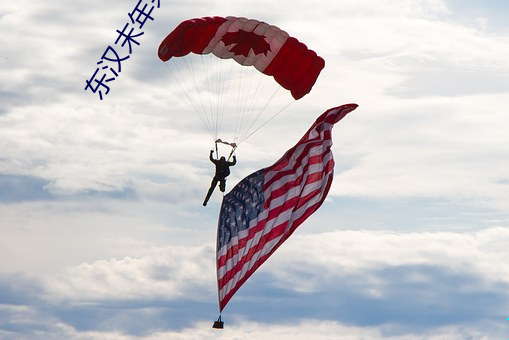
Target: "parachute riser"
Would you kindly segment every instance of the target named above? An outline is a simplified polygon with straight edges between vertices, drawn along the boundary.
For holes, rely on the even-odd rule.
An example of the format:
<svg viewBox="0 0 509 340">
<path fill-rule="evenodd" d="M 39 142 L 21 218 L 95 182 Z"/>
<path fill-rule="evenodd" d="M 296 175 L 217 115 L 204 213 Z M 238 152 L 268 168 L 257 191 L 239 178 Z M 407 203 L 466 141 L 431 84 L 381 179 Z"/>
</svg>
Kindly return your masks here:
<svg viewBox="0 0 509 340">
<path fill-rule="evenodd" d="M 231 142 L 224 141 L 220 139 L 216 139 L 215 142 L 216 158 L 219 159 L 218 144 L 219 143 L 220 143 L 231 146 L 232 148 L 227 160 L 229 161 L 234 154 L 235 151 L 237 147 L 237 144 L 233 142 L 229 143 Z"/>
<path fill-rule="evenodd" d="M 235 151 L 236 147 L 232 148 L 232 149 L 227 160 L 228 162 L 230 160 Z"/>
</svg>

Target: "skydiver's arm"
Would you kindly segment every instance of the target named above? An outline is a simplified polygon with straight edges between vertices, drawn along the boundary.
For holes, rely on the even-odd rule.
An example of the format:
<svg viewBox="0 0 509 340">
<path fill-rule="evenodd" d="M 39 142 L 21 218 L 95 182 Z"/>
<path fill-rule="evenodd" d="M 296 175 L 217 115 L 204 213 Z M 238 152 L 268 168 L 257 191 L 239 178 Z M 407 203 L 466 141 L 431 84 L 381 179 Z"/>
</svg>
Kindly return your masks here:
<svg viewBox="0 0 509 340">
<path fill-rule="evenodd" d="M 209 158 L 211 162 L 215 163 L 213 158 L 213 154 L 214 150 L 210 150 L 210 153 Z"/>
<path fill-rule="evenodd" d="M 231 166 L 234 166 L 236 163 L 236 157 L 237 156 L 233 155 L 233 162 L 229 162 L 230 167 Z"/>
</svg>

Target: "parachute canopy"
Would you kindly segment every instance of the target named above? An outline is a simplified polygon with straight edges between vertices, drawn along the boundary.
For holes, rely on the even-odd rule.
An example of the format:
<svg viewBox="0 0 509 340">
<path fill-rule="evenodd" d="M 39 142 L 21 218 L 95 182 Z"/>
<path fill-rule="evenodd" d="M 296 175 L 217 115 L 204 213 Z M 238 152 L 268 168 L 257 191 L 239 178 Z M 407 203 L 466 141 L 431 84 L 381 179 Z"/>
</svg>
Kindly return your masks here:
<svg viewBox="0 0 509 340">
<path fill-rule="evenodd" d="M 253 66 L 259 71 L 266 75 L 272 76 L 281 86 L 290 91 L 293 97 L 297 100 L 309 93 L 325 63 L 323 59 L 295 38 L 291 37 L 284 31 L 275 26 L 255 20 L 241 17 L 216 17 L 197 18 L 184 21 L 168 34 L 159 47 L 158 54 L 161 61 L 167 61 L 172 58 L 185 56 L 191 53 L 198 54 L 212 54 L 222 59 L 233 59 L 238 63 L 245 66 Z"/>
</svg>

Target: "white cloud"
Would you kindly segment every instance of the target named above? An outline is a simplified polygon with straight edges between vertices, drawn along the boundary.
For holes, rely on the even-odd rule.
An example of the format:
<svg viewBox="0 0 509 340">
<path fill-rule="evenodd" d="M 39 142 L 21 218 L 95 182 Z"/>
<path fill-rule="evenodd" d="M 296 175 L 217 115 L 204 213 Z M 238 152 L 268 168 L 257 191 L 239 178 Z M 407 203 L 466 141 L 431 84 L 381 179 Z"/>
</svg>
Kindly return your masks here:
<svg viewBox="0 0 509 340">
<path fill-rule="evenodd" d="M 388 298 L 387 294 L 394 294 L 393 289 L 386 285 L 390 282 L 403 286 L 421 282 L 429 284 L 442 280 L 438 271 L 443 271 L 453 276 L 466 276 L 475 278 L 475 283 L 467 281 L 459 289 L 498 291 L 498 286 L 509 286 L 509 267 L 503 264 L 509 253 L 504 246 L 509 240 L 509 229 L 500 227 L 470 233 L 432 232 L 397 233 L 384 231 L 341 231 L 293 236 L 262 268 L 261 272 L 270 274 L 274 279 L 272 285 L 287 290 L 293 290 L 307 294 L 325 293 L 330 285 L 339 285 L 351 278 L 364 277 L 364 282 L 358 286 L 369 297 Z M 214 251 L 211 245 L 196 247 L 184 247 L 148 248 L 142 257 L 103 260 L 71 267 L 46 279 L 46 288 L 51 299 L 71 301 L 140 300 L 174 299 L 181 298 L 206 301 L 215 295 Z M 389 272 L 396 268 L 399 272 L 394 277 Z M 431 271 L 418 268 L 436 268 Z M 345 295 L 351 289 L 345 286 Z"/>
<path fill-rule="evenodd" d="M 191 339 L 222 339 L 226 338 L 233 339 L 265 339 L 269 338 L 277 340 L 302 339 L 329 339 L 339 337 L 346 340 L 369 339 L 411 340 L 426 339 L 432 340 L 463 339 L 469 338 L 483 340 L 503 335 L 502 327 L 485 327 L 482 332 L 472 327 L 445 327 L 421 333 L 391 334 L 391 326 L 377 327 L 356 327 L 331 321 L 315 320 L 306 320 L 292 324 L 267 324 L 243 321 L 234 325 L 226 324 L 224 330 L 217 330 L 211 329 L 211 322 L 201 322 L 180 331 L 162 331 L 140 336 L 129 335 L 118 331 L 81 331 L 63 323 L 56 323 L 52 329 L 37 333 L 48 339 L 55 339 L 64 338 L 72 340 L 77 339 L 103 340 L 166 339 L 184 340 Z M 16 336 L 14 332 L 4 332 L 5 336 Z"/>
<path fill-rule="evenodd" d="M 248 282 L 236 295 L 224 313 L 227 328 L 221 333 L 210 329 L 211 322 L 202 322 L 204 314 L 214 313 L 215 293 L 214 253 L 212 244 L 203 246 L 147 247 L 140 256 L 97 261 L 66 268 L 51 275 L 39 275 L 35 282 L 39 282 L 37 298 L 33 299 L 34 287 L 10 279 L 7 291 L 16 292 L 13 305 L 1 305 L 0 312 L 10 315 L 3 323 L 10 326 L 20 320 L 29 320 L 27 327 L 43 330 L 49 339 L 63 335 L 67 338 L 173 338 L 180 339 L 195 338 L 236 337 L 265 338 L 270 334 L 277 339 L 308 338 L 312 332 L 316 338 L 327 338 L 339 332 L 347 338 L 438 339 L 501 335 L 504 319 L 498 320 L 507 306 L 504 302 L 507 292 L 503 289 L 509 285 L 509 267 L 504 266 L 509 235 L 508 228 L 494 228 L 478 232 L 466 233 L 439 232 L 433 233 L 397 233 L 386 231 L 339 231 L 314 234 L 294 235 Z M 423 313 L 428 315 L 432 328 L 420 318 Z M 266 316 L 268 302 L 276 312 Z M 76 310 L 79 319 L 73 314 L 64 318 L 68 310 Z M 144 323 L 143 328 L 134 332 L 137 322 Z M 92 326 L 97 318 L 101 319 L 100 325 Z M 21 301 L 32 301 L 32 305 L 23 305 Z M 295 308 L 302 310 L 294 317 Z M 253 323 L 250 318 L 262 320 Z M 322 317 L 315 320 L 314 314 Z M 200 304 L 205 307 L 198 311 Z"/>
<path fill-rule="evenodd" d="M 373 117 L 373 122 L 368 118 L 362 117 L 361 126 L 357 126 L 353 113 L 351 119 L 335 129 L 335 140 L 339 140 L 335 148 L 338 168 L 332 193 L 336 194 L 360 196 L 421 196 L 425 197 L 440 196 L 455 199 L 469 199 L 482 206 L 487 205 L 500 209 L 507 205 L 507 189 L 504 181 L 507 176 L 503 170 L 506 166 L 507 150 L 504 146 L 506 137 L 503 126 L 498 123 L 505 120 L 504 114 L 498 108 L 504 99 L 504 95 L 474 98 L 469 102 L 462 98 L 452 99 L 418 100 L 404 109 L 398 108 L 387 112 L 388 117 Z M 359 128 L 377 135 L 379 139 L 364 139 L 358 133 Z M 353 163 L 350 168 L 341 171 L 344 162 Z M 400 121 L 406 128 L 394 124 L 394 119 Z M 342 140 L 349 140 L 349 145 L 341 145 Z M 378 131 L 386 131 L 385 135 L 378 135 Z"/>
<path fill-rule="evenodd" d="M 499 284 L 509 285 L 509 266 L 504 264 L 509 252 L 503 245 L 509 242 L 509 229 L 500 227 L 469 233 L 437 232 L 424 232 L 398 233 L 386 231 L 336 231 L 327 233 L 296 235 L 283 246 L 264 269 L 279 279 L 277 284 L 286 287 L 293 287 L 297 290 L 315 292 L 323 288 L 324 281 L 323 277 L 333 280 L 349 274 L 370 276 L 383 269 L 413 266 L 428 266 L 441 268 L 451 273 L 472 275 L 478 278 L 488 287 L 493 287 Z M 377 282 L 373 282 L 373 288 L 377 288 Z M 302 274 L 309 271 L 307 275 Z"/>
<path fill-rule="evenodd" d="M 281 24 L 326 57 L 327 65 L 313 92 L 298 105 L 290 107 L 291 114 L 274 123 L 274 129 L 269 126 L 251 141 L 259 148 L 271 153 L 275 147 L 281 153 L 301 136 L 293 131 L 286 132 L 288 142 L 281 143 L 280 131 L 291 115 L 297 116 L 298 128 L 303 131 L 312 119 L 304 121 L 302 117 L 315 117 L 329 107 L 348 102 L 358 102 L 361 106 L 335 130 L 336 140 L 352 149 L 336 148 L 338 154 L 350 155 L 352 164 L 350 170 L 336 177 L 336 182 L 342 182 L 341 194 L 359 196 L 454 196 L 481 197 L 500 207 L 506 203 L 502 181 L 507 138 L 503 130 L 505 115 L 495 108 L 504 107 L 505 95 L 482 95 L 484 89 L 507 91 L 500 75 L 508 72 L 506 63 L 509 47 L 503 36 L 481 32 L 444 18 L 450 15 L 444 2 L 432 1 L 381 2 L 374 5 L 361 2 L 342 1 L 334 4 L 317 3 L 318 13 L 337 13 L 337 19 L 316 21 L 311 17 L 304 17 L 298 10 L 308 3 L 301 2 L 293 6 L 295 13 L 282 19 Z M 112 93 L 103 101 L 95 100 L 97 96 L 81 90 L 62 96 L 65 90 L 32 80 L 43 75 L 49 81 L 65 78 L 56 77 L 58 69 L 78 70 L 84 76 L 93 70 L 95 60 L 81 60 L 68 49 L 56 49 L 62 56 L 41 56 L 38 69 L 21 63 L 10 71 L 23 72 L 24 76 L 9 73 L 8 77 L 20 82 L 19 86 L 47 91 L 63 102 L 36 107 L 18 108 L 2 119 L 2 144 L 0 168 L 5 173 L 20 173 L 42 177 L 50 181 L 46 189 L 53 193 L 66 195 L 92 191 L 120 191 L 132 188 L 142 196 L 165 197 L 157 192 L 178 191 L 179 181 L 184 180 L 197 192 L 208 179 L 206 156 L 201 150 L 209 146 L 206 134 L 199 135 L 201 124 L 196 122 L 190 130 L 185 128 L 187 117 L 170 109 L 163 93 L 169 85 L 159 74 L 155 81 L 133 77 L 136 68 L 145 68 L 151 47 L 170 29 L 163 23 L 176 15 L 163 5 L 143 37 L 145 39 L 125 66 L 125 72 L 112 85 Z M 103 18 L 96 24 L 80 29 L 79 36 L 94 37 L 80 43 L 99 50 L 106 47 L 108 36 L 114 37 L 128 4 L 114 6 L 100 11 L 80 3 L 80 9 Z M 45 44 L 50 47 L 55 29 L 71 45 L 76 35 L 58 29 L 56 20 L 37 39 L 37 53 L 43 54 Z M 12 30 L 16 18 L 34 17 L 42 22 L 51 9 L 41 6 L 21 12 L 13 9 L 4 24 Z M 239 160 L 250 168 L 251 153 L 247 144 L 244 153 L 239 149 Z M 158 60 L 149 61 L 151 76 L 165 71 Z M 151 181 L 156 176 L 170 176 L 164 183 Z M 210 4 L 210 9 L 227 10 L 218 2 Z M 460 96 L 446 98 L 439 93 L 452 91 Z M 486 160 L 486 149 L 495 151 L 497 155 Z M 11 44 L 8 53 L 17 53 L 17 45 Z M 179 14 L 193 16 L 192 4 L 187 11 Z M 272 3 L 265 3 L 263 8 L 279 7 Z M 331 194 L 338 194 L 339 187 L 335 186 Z M 469 94 L 461 96 L 463 88 Z"/>
<path fill-rule="evenodd" d="M 204 323 L 199 324 L 194 328 L 185 330 L 181 332 L 168 332 L 150 335 L 149 338 L 154 339 L 176 339 L 180 340 L 191 339 L 222 339 L 225 337 L 237 339 L 249 338 L 250 339 L 265 339 L 269 338 L 277 340 L 298 339 L 323 339 L 340 338 L 345 340 L 372 339 L 412 340 L 423 339 L 437 340 L 475 338 L 475 339 L 486 340 L 490 338 L 490 334 L 483 334 L 473 328 L 446 327 L 419 334 L 415 333 L 400 334 L 390 334 L 390 325 L 383 327 L 356 327 L 331 321 L 313 320 L 305 320 L 296 324 L 282 325 L 277 325 L 247 322 L 243 322 L 230 328 L 227 323 L 225 329 L 220 331 L 207 329 L 211 325 Z M 502 330 L 489 331 L 500 335 Z"/>
<path fill-rule="evenodd" d="M 150 299 L 168 299 L 185 298 L 189 300 L 199 300 L 213 295 L 215 279 L 214 262 L 214 252 L 212 246 L 206 246 L 194 248 L 182 247 L 154 248 L 140 258 L 125 257 L 121 259 L 101 260 L 90 264 L 84 263 L 78 266 L 65 269 L 61 274 L 47 278 L 46 284 L 50 298 L 77 301 L 131 300 Z"/>
</svg>

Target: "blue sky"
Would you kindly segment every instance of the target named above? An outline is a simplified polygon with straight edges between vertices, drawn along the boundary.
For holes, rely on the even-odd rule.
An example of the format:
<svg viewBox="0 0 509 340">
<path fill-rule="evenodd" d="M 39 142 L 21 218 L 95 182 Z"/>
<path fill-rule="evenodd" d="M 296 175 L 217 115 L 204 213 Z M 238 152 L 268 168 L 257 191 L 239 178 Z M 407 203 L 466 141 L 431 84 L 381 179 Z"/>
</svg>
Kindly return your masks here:
<svg viewBox="0 0 509 340">
<path fill-rule="evenodd" d="M 303 1 L 163 1 L 143 30 L 143 34 L 104 99 L 84 89 L 107 45 L 112 45 L 138 1 L 124 0 L 107 3 L 97 1 L 47 2 L 24 0 L 0 5 L 1 50 L 0 55 L 0 335 L 2 339 L 402 339 L 501 339 L 509 337 L 509 174 L 508 121 L 506 105 L 509 99 L 509 48 L 508 5 L 502 1 L 408 0 L 388 1 L 347 0 L 307 2 Z M 212 142 L 209 134 L 188 107 L 156 53 L 159 42 L 179 21 L 209 15 L 233 15 L 259 19 L 281 27 L 324 57 L 326 65 L 311 93 L 292 105 L 238 148 L 238 163 L 228 181 L 228 188 L 255 170 L 270 165 L 299 139 L 318 115 L 334 106 L 354 102 L 360 106 L 334 127 L 335 177 L 328 199 L 236 294 L 224 311 L 225 330 L 210 329 L 218 311 L 215 275 L 215 231 L 221 196 L 216 192 L 206 209 L 200 206 L 214 170 L 207 158 Z"/>
</svg>

